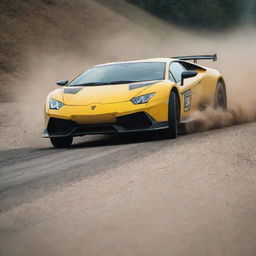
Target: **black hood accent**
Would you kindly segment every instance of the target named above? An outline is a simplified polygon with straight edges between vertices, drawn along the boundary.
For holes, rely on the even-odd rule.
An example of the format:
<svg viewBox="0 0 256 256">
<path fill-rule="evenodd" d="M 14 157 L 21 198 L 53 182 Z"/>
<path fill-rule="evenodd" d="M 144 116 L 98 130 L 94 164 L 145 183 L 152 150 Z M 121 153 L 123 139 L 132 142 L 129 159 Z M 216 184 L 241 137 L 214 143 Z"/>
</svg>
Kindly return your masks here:
<svg viewBox="0 0 256 256">
<path fill-rule="evenodd" d="M 71 88 L 66 87 L 66 89 L 65 87 L 63 91 L 65 95 L 66 94 L 75 94 L 82 90 L 84 88 L 82 87 L 76 87 L 78 88 L 70 87 Z"/>
<path fill-rule="evenodd" d="M 158 83 L 158 81 L 154 81 L 156 82 L 152 82 L 140 83 L 134 83 L 129 85 L 129 90 L 133 90 L 139 88 L 148 86 Z"/>
</svg>

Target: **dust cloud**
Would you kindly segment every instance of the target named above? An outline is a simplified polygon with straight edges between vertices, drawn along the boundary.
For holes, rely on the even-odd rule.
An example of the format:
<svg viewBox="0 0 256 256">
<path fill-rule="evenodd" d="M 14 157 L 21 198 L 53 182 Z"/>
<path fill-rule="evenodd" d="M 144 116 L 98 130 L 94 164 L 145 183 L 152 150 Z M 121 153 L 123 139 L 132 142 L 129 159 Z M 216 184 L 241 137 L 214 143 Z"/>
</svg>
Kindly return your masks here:
<svg viewBox="0 0 256 256">
<path fill-rule="evenodd" d="M 220 70 L 225 80 L 227 88 L 228 104 L 227 113 L 220 110 L 216 110 L 209 107 L 204 111 L 195 113 L 192 118 L 193 122 L 187 125 L 187 132 L 195 132 L 218 128 L 248 122 L 256 121 L 256 92 L 255 88 L 256 86 L 255 69 L 256 59 L 255 61 L 256 46 L 255 42 L 256 38 L 256 32 L 255 28 L 245 27 L 240 28 L 225 34 L 214 35 L 215 38 L 209 38 L 209 44 L 215 44 L 215 51 L 219 53 L 219 61 L 213 66 Z"/>
<path fill-rule="evenodd" d="M 254 121 L 256 117 L 256 80 L 255 71 L 256 61 L 255 57 L 256 51 L 256 29 L 247 26 L 220 33 L 211 33 L 207 31 L 194 31 L 182 29 L 164 22 L 136 8 L 129 5 L 129 11 L 139 12 L 141 20 L 147 20 L 147 24 L 139 25 L 124 17 L 121 27 L 110 34 L 105 33 L 99 38 L 100 31 L 97 31 L 97 37 L 91 37 L 85 48 L 81 47 L 61 47 L 52 54 L 34 50 L 26 53 L 24 67 L 26 74 L 22 80 L 16 83 L 20 85 L 15 91 L 14 100 L 19 106 L 16 128 L 21 127 L 27 142 L 31 140 L 36 144 L 44 127 L 43 116 L 43 107 L 46 96 L 52 90 L 57 88 L 55 81 L 63 79 L 69 79 L 93 65 L 107 62 L 131 60 L 143 58 L 162 57 L 177 55 L 208 54 L 217 53 L 219 58 L 218 62 L 214 63 L 202 62 L 201 65 L 210 66 L 217 69 L 222 73 L 226 83 L 228 98 L 228 112 L 226 113 L 208 108 L 203 112 L 196 113 L 193 117 L 194 123 L 187 127 L 188 132 L 193 132 L 222 127 L 249 121 Z M 119 15 L 109 11 L 110 15 Z M 86 38 L 86 33 L 79 36 Z M 106 8 L 98 4 L 98 8 Z M 86 20 L 83 26 L 87 26 Z"/>
</svg>

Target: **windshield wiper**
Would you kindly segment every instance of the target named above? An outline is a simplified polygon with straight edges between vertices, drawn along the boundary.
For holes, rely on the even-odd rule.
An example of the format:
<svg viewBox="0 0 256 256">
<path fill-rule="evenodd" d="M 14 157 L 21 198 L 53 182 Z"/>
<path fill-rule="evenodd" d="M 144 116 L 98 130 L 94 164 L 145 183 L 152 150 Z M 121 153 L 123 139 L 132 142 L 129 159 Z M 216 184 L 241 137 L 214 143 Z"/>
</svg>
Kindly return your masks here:
<svg viewBox="0 0 256 256">
<path fill-rule="evenodd" d="M 126 80 L 120 80 L 122 81 L 118 81 L 104 82 L 99 82 L 85 83 L 81 84 L 69 85 L 72 86 L 88 86 L 103 85 L 119 84 L 131 83 L 140 82 L 142 81 Z"/>
<path fill-rule="evenodd" d="M 133 83 L 138 82 L 140 81 L 128 80 L 122 80 L 118 81 L 112 81 L 105 84 L 120 84 Z"/>
<path fill-rule="evenodd" d="M 77 84 L 73 84 L 69 86 L 87 86 L 102 85 L 120 84 L 124 84 L 135 83 L 143 82 L 145 81 L 133 80 L 122 80 L 118 81 L 104 82 L 97 82 L 89 83 Z"/>
<path fill-rule="evenodd" d="M 70 86 L 91 86 L 98 85 L 102 85 L 105 83 L 99 82 L 94 82 L 90 83 L 86 83 L 78 84 L 73 84 L 75 85 L 70 84 Z"/>
</svg>

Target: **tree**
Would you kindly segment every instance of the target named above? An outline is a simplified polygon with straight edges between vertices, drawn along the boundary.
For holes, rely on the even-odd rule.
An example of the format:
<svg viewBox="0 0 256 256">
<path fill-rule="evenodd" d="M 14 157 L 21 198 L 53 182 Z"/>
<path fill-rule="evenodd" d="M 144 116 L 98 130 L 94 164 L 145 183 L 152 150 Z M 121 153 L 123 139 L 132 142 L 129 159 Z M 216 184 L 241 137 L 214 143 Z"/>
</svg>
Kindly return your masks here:
<svg viewBox="0 0 256 256">
<path fill-rule="evenodd" d="M 196 27 L 200 27 L 214 29 L 222 29 L 236 25 L 240 22 L 243 16 L 248 2 L 253 2 L 255 7 L 255 0 L 192 0 L 194 1 L 188 0 L 127 0 L 127 1 L 136 5 L 166 20 L 179 25 Z M 254 15 L 255 18 L 255 12 Z"/>
</svg>

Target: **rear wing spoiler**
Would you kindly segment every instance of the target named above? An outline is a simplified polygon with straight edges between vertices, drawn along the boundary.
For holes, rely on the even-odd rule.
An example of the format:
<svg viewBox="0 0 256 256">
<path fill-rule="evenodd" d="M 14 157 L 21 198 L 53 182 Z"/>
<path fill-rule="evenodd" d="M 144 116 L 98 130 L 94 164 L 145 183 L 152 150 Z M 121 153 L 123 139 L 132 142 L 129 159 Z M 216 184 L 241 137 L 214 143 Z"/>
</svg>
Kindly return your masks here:
<svg viewBox="0 0 256 256">
<path fill-rule="evenodd" d="M 200 55 L 188 56 L 184 56 L 172 57 L 170 58 L 181 60 L 190 61 L 194 61 L 194 63 L 197 63 L 198 60 L 213 60 L 214 62 L 217 61 L 217 54 L 212 54 L 214 55 Z"/>
</svg>

